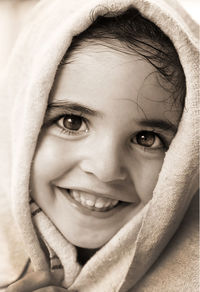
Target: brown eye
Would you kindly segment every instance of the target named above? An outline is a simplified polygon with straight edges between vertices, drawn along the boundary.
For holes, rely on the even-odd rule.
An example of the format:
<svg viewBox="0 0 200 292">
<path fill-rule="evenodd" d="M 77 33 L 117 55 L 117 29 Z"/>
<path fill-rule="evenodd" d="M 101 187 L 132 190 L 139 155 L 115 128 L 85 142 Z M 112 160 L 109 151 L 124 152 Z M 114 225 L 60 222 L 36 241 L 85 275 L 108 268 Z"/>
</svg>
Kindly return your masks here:
<svg viewBox="0 0 200 292">
<path fill-rule="evenodd" d="M 156 135 L 154 133 L 146 131 L 145 131 L 138 133 L 136 136 L 136 140 L 139 145 L 146 147 L 152 147 L 154 144 L 156 139 Z"/>
<path fill-rule="evenodd" d="M 66 114 L 66 115 L 57 120 L 56 124 L 61 130 L 61 131 L 60 135 L 65 136 L 82 136 L 89 132 L 88 121 L 87 119 L 81 116 L 77 115 L 70 114 Z"/>
<path fill-rule="evenodd" d="M 135 144 L 139 146 L 141 146 L 145 148 L 149 148 L 153 150 L 158 150 L 166 148 L 165 144 L 161 138 L 155 133 L 150 131 L 142 131 L 138 133 L 131 139 L 131 143 Z"/>
<path fill-rule="evenodd" d="M 76 131 L 80 130 L 80 129 L 82 125 L 83 121 L 82 117 L 74 115 L 66 115 L 63 119 L 63 127 L 67 129 L 72 131 Z"/>
</svg>

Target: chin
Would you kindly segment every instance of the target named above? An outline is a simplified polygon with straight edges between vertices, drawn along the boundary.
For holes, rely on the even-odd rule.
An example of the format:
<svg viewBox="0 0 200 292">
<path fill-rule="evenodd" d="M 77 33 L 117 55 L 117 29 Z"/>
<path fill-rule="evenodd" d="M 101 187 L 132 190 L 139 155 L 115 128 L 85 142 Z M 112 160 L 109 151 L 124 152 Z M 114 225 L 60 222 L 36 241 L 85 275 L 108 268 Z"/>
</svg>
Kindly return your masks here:
<svg viewBox="0 0 200 292">
<path fill-rule="evenodd" d="M 109 241 L 110 237 L 109 239 L 107 238 L 103 240 L 102 239 L 102 238 L 95 240 L 94 239 L 92 236 L 92 234 L 90 237 L 82 239 L 80 237 L 81 237 L 79 234 L 79 239 L 77 241 L 77 237 L 75 238 L 73 238 L 69 236 L 67 238 L 72 244 L 78 247 L 88 249 L 95 249 L 100 248 Z"/>
<path fill-rule="evenodd" d="M 107 235 L 103 238 L 99 236 L 99 238 L 97 238 L 96 234 L 94 235 L 93 236 L 91 232 L 91 234 L 87 236 L 89 237 L 80 238 L 83 236 L 80 233 L 78 236 L 74 234 L 75 235 L 69 234 L 65 236 L 68 240 L 70 242 L 74 245 L 81 248 L 93 249 L 100 248 L 109 241 L 112 237 L 112 235 Z"/>
</svg>

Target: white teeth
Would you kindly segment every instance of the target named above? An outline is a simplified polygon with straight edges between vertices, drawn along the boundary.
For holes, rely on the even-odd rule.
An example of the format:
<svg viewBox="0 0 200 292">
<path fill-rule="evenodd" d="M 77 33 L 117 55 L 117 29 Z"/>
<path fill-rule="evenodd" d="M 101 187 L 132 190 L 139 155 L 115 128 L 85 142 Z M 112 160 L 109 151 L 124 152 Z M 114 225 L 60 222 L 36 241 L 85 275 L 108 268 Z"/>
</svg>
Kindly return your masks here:
<svg viewBox="0 0 200 292">
<path fill-rule="evenodd" d="M 112 208 L 117 205 L 119 201 L 118 200 L 114 200 L 107 198 L 98 198 L 97 196 L 83 192 L 74 190 L 70 190 L 70 194 L 73 198 L 84 206 L 90 208 L 88 209 L 97 210 L 101 210 L 105 211 L 108 209 Z"/>
<path fill-rule="evenodd" d="M 80 197 L 81 201 L 81 204 L 82 202 L 84 206 L 88 206 L 86 205 L 90 206 L 94 206 L 95 202 L 93 198 L 88 194 L 83 194 L 79 192 Z"/>
<path fill-rule="evenodd" d="M 106 203 L 104 199 L 100 198 L 99 197 L 95 203 L 95 207 L 98 208 L 106 207 Z"/>
<path fill-rule="evenodd" d="M 74 191 L 73 193 L 73 197 L 78 201 L 80 202 L 81 200 L 80 201 L 80 197 L 79 193 Z"/>
<path fill-rule="evenodd" d="M 111 202 L 107 202 L 104 206 L 104 207 L 108 207 L 108 206 L 112 205 Z"/>
<path fill-rule="evenodd" d="M 92 206 L 94 206 L 94 202 L 93 202 L 90 200 L 86 200 L 87 205 Z"/>
<path fill-rule="evenodd" d="M 80 197 L 80 201 L 84 206 L 86 204 L 86 200 L 82 197 Z"/>
<path fill-rule="evenodd" d="M 117 205 L 119 201 L 117 200 L 113 200 L 112 203 L 113 206 Z"/>
</svg>

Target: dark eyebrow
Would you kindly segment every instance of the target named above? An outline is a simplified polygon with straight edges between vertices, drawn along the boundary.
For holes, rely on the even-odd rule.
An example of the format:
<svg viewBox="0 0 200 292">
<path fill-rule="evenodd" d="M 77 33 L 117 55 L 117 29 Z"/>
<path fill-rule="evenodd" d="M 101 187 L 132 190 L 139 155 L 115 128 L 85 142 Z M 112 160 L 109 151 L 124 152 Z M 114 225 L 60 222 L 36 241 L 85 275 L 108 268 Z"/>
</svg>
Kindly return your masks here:
<svg viewBox="0 0 200 292">
<path fill-rule="evenodd" d="M 169 121 L 167 121 L 159 119 L 147 119 L 137 122 L 142 126 L 150 127 L 163 130 L 165 131 L 169 131 L 173 133 L 174 134 L 176 134 L 177 130 L 177 127 Z"/>
<path fill-rule="evenodd" d="M 54 102 L 50 102 L 47 107 L 44 124 L 47 124 L 55 119 L 60 115 L 61 116 L 69 113 L 72 114 L 86 115 L 98 117 L 96 116 L 102 116 L 102 113 L 101 113 L 82 104 L 74 102 L 72 102 L 68 100 L 61 100 Z M 177 131 L 177 127 L 169 121 L 167 119 L 167 121 L 160 119 L 143 119 L 145 120 L 140 120 L 139 119 L 138 124 L 145 127 L 149 127 L 171 132 L 175 135 Z"/>
<path fill-rule="evenodd" d="M 51 125 L 57 120 L 63 116 L 70 114 L 73 115 L 84 116 L 101 116 L 102 114 L 84 105 L 77 103 L 72 102 L 68 100 L 57 100 L 59 101 L 51 102 L 48 104 L 43 123 L 43 127 L 47 127 Z"/>
<path fill-rule="evenodd" d="M 54 111 L 54 109 L 57 113 L 58 114 L 63 114 L 64 111 L 69 112 L 69 111 L 73 114 L 79 113 L 92 116 L 100 116 L 101 114 L 93 109 L 89 108 L 86 106 L 81 104 L 68 101 L 59 101 L 55 102 L 52 102 L 48 104 L 47 109 L 47 113 L 50 111 Z"/>
</svg>

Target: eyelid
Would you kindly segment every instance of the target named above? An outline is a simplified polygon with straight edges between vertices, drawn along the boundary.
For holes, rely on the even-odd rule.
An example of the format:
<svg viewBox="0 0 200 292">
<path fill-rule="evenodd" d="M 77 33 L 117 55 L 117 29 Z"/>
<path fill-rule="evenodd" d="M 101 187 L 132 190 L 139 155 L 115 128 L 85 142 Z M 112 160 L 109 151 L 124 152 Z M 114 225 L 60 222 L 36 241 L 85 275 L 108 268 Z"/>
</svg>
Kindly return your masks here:
<svg viewBox="0 0 200 292">
<path fill-rule="evenodd" d="M 59 120 L 67 115 L 72 115 L 80 117 L 82 117 L 86 120 L 88 121 L 82 112 L 78 112 L 70 109 L 69 110 L 65 108 L 64 109 L 56 108 L 51 108 L 47 110 L 44 121 L 43 126 L 44 127 L 48 127 L 55 123 L 55 122 Z"/>
<path fill-rule="evenodd" d="M 133 139 L 131 140 L 136 139 L 137 135 L 143 132 L 152 133 L 159 139 L 163 146 L 164 147 L 150 147 L 138 144 L 137 142 L 132 144 L 138 145 L 136 146 L 141 147 L 146 151 L 153 151 L 151 152 L 158 150 L 156 151 L 163 149 L 166 151 L 167 149 L 168 151 L 169 145 L 169 144 L 163 136 L 159 133 L 155 132 L 155 130 L 145 130 L 147 129 L 139 131 L 137 133 L 136 132 L 132 138 Z"/>
<path fill-rule="evenodd" d="M 69 136 L 74 137 L 81 137 L 85 136 L 88 132 L 89 131 L 89 127 L 88 125 L 89 121 L 85 118 L 81 116 L 72 114 L 65 114 L 59 118 L 53 123 L 55 126 L 55 128 L 59 128 L 60 131 L 58 135 L 62 136 L 64 138 L 69 138 Z M 75 130 L 69 129 L 64 126 L 65 125 L 60 124 L 65 117 L 70 115 L 76 117 L 81 118 L 86 128 L 81 130 L 82 129 Z M 82 123 L 81 126 L 82 128 Z"/>
<path fill-rule="evenodd" d="M 164 146 L 166 150 L 168 150 L 170 143 L 171 142 L 167 140 L 166 135 L 165 135 L 161 133 L 165 130 L 160 130 L 154 128 L 143 130 L 145 131 L 153 133 L 160 139 Z"/>
<path fill-rule="evenodd" d="M 84 130 L 72 130 L 68 129 L 63 126 L 60 126 L 58 123 L 59 121 L 64 120 L 64 119 L 66 116 L 70 116 L 77 117 L 82 119 L 82 123 L 83 121 L 86 125 L 88 129 L 88 120 L 85 118 L 79 115 L 69 114 L 63 116 L 57 120 L 57 124 L 60 128 L 62 128 L 66 129 L 71 132 L 80 132 Z"/>
</svg>

